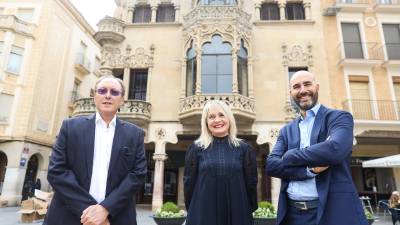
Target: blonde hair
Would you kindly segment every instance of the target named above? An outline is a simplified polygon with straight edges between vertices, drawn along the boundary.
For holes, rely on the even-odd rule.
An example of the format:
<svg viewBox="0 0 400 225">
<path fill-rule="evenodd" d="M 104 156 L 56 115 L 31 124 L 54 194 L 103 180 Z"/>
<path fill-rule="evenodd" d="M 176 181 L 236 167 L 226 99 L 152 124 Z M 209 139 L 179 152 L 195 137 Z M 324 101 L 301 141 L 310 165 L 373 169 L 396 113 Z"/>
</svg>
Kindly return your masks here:
<svg viewBox="0 0 400 225">
<path fill-rule="evenodd" d="M 208 116 L 209 112 L 211 108 L 217 108 L 221 109 L 226 117 L 228 118 L 230 126 L 229 125 L 228 133 L 229 143 L 233 145 L 234 147 L 238 147 L 241 140 L 236 137 L 237 133 L 237 129 L 235 119 L 232 112 L 230 108 L 225 102 L 218 100 L 212 100 L 207 102 L 203 109 L 201 120 L 201 132 L 200 137 L 195 141 L 195 145 L 196 144 L 204 149 L 208 148 L 209 146 L 212 142 L 214 138 L 208 128 L 208 122 L 207 124 Z"/>
<path fill-rule="evenodd" d="M 399 204 L 400 197 L 400 193 L 397 191 L 393 191 L 390 197 L 389 202 L 389 206 L 390 208 L 394 208 L 398 206 Z"/>
</svg>

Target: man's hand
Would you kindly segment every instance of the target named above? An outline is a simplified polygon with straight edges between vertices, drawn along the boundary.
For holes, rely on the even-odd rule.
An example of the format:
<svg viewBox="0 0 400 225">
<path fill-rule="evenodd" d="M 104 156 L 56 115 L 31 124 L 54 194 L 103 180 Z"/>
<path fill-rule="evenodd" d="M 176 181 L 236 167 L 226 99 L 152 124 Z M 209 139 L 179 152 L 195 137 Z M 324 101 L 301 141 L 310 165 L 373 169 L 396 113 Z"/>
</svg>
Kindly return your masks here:
<svg viewBox="0 0 400 225">
<path fill-rule="evenodd" d="M 321 173 L 329 168 L 329 166 L 325 167 L 314 167 L 310 169 L 313 173 L 317 174 Z"/>
<path fill-rule="evenodd" d="M 108 219 L 107 218 L 109 213 L 108 212 L 106 208 L 105 209 L 102 205 L 96 204 L 98 205 L 92 205 L 85 209 L 82 214 L 81 217 L 81 223 L 84 225 L 108 225 L 109 223 Z"/>
</svg>

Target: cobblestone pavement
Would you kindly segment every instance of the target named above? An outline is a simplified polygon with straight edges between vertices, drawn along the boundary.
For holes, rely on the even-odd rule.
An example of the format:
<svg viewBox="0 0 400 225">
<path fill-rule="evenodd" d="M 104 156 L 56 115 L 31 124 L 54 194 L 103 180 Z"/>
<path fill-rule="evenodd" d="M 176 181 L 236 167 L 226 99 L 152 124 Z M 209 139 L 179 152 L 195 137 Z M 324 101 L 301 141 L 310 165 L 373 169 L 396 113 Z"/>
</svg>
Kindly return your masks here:
<svg viewBox="0 0 400 225">
<path fill-rule="evenodd" d="M 0 225 L 19 225 L 24 224 L 20 222 L 20 214 L 17 212 L 21 209 L 18 207 L 6 207 L 4 208 L 0 208 Z M 151 206 L 139 205 L 137 208 L 137 221 L 138 225 L 156 225 L 151 217 L 152 213 L 150 207 Z M 384 218 L 381 214 L 377 216 L 376 215 L 376 219 L 373 225 L 392 225 L 391 218 L 390 220 L 390 215 L 386 215 Z M 25 223 L 25 225 L 38 225 L 42 224 L 43 221 L 37 221 L 34 223 Z"/>
</svg>

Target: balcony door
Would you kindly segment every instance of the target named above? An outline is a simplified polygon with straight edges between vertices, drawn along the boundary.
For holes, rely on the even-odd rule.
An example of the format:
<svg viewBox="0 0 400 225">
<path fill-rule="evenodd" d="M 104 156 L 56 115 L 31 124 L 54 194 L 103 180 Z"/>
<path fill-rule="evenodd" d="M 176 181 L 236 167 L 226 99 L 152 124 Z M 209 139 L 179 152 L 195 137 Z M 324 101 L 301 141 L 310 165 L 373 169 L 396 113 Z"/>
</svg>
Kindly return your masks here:
<svg viewBox="0 0 400 225">
<path fill-rule="evenodd" d="M 359 25 L 358 23 L 342 23 L 341 25 L 342 29 L 343 41 L 343 45 L 345 54 L 345 58 L 361 59 L 364 58 L 363 50 L 362 45 L 360 34 Z"/>
<path fill-rule="evenodd" d="M 369 88 L 369 84 L 368 80 L 350 80 L 351 103 L 352 105 L 352 113 L 355 119 L 368 120 L 369 120 L 373 119 L 372 102 L 370 96 Z"/>
<path fill-rule="evenodd" d="M 391 60 L 400 60 L 400 24 L 383 24 L 383 29 L 387 54 L 388 59 Z"/>
</svg>

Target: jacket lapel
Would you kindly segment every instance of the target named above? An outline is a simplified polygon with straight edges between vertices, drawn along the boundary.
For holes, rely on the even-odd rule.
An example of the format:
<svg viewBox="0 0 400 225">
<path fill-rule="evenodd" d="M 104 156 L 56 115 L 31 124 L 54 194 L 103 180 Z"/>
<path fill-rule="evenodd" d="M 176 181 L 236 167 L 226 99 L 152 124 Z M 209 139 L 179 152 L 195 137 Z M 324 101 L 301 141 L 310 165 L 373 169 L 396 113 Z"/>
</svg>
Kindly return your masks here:
<svg viewBox="0 0 400 225">
<path fill-rule="evenodd" d="M 300 119 L 298 116 L 290 125 L 289 133 L 290 131 L 290 133 L 288 137 L 292 137 L 288 140 L 289 144 L 288 146 L 289 148 L 290 149 L 295 148 L 299 148 L 300 144 L 300 132 L 299 125 Z"/>
<path fill-rule="evenodd" d="M 318 140 L 318 136 L 320 132 L 325 116 L 325 114 L 327 110 L 323 105 L 321 105 L 318 111 L 313 125 L 310 141 L 310 145 L 312 145 L 317 144 Z"/>
<path fill-rule="evenodd" d="M 109 166 L 107 178 L 107 189 L 108 189 L 110 181 L 110 178 L 111 172 L 117 162 L 118 157 L 122 146 L 121 146 L 123 138 L 124 132 L 123 133 L 123 128 L 125 124 L 126 123 L 120 120 L 121 119 L 116 118 L 116 125 L 113 140 L 112 148 Z M 108 190 L 105 192 L 108 193 Z"/>
<path fill-rule="evenodd" d="M 84 129 L 83 130 L 82 129 L 84 138 L 83 138 L 85 145 L 85 149 L 84 147 L 86 158 L 86 163 L 88 180 L 91 181 L 93 162 L 94 149 L 95 133 L 95 114 L 92 115 L 86 118 L 87 122 Z"/>
</svg>

